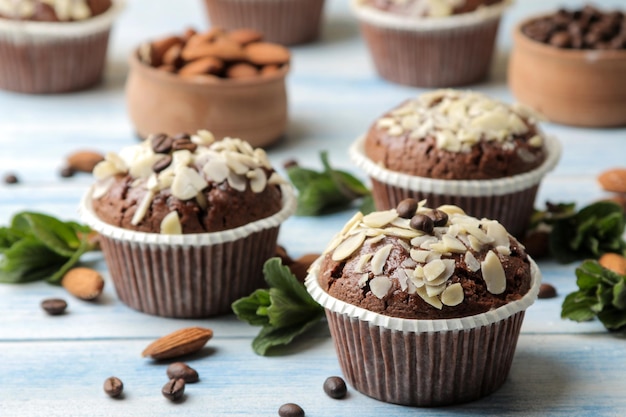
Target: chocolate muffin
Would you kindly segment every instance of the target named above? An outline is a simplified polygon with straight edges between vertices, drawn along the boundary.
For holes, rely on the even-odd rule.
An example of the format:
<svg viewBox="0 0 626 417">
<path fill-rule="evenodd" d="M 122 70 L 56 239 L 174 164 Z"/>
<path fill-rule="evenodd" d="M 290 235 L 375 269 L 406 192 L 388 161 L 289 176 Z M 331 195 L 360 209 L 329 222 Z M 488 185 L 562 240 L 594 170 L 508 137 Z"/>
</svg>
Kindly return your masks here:
<svg viewBox="0 0 626 417">
<path fill-rule="evenodd" d="M 110 31 L 114 20 L 122 9 L 123 0 L 15 0 L 0 2 L 0 54 L 3 58 L 0 64 L 0 88 L 17 92 L 38 94 L 61 93 L 84 89 L 92 86 L 101 80 L 105 64 Z"/>
<path fill-rule="evenodd" d="M 530 263 L 522 245 L 505 230 L 497 221 L 484 219 L 480 220 L 467 216 L 457 206 L 442 206 L 434 211 L 413 200 L 405 200 L 399 207 L 412 207 L 406 212 L 393 209 L 364 216 L 359 213 L 349 222 L 350 227 L 339 235 L 324 255 L 320 268 L 319 282 L 321 287 L 333 297 L 374 312 L 395 317 L 414 319 L 444 319 L 469 316 L 490 311 L 522 297 L 531 287 Z"/>
<path fill-rule="evenodd" d="M 255 151 L 249 144 L 239 139 L 228 138 L 215 142 L 212 135 L 206 130 L 192 136 L 183 134 L 173 138 L 163 134 L 153 135 L 141 144 L 122 151 L 119 155 L 109 154 L 94 170 L 94 174 L 99 180 L 99 193 L 94 196 L 93 209 L 102 220 L 112 225 L 126 229 L 150 233 L 206 233 L 232 229 L 278 213 L 282 206 L 282 198 L 280 186 L 284 181 L 272 168 L 264 152 L 259 150 Z"/>
<path fill-rule="evenodd" d="M 399 84 L 422 87 L 448 87 L 472 84 L 483 79 L 488 75 L 501 15 L 511 2 L 504 0 L 351 0 L 351 6 L 359 22 L 361 32 L 367 44 L 377 71 L 381 77 Z"/>
<path fill-rule="evenodd" d="M 515 236 L 522 236 L 532 213 L 537 190 L 542 177 L 555 166 L 561 153 L 557 140 L 543 134 L 538 127 L 536 116 L 524 107 L 515 105 L 510 106 L 475 92 L 450 90 L 436 90 L 407 101 L 376 120 L 365 135 L 357 140 L 350 150 L 352 159 L 369 174 L 372 180 L 374 201 L 378 209 L 390 209 L 406 198 L 426 199 L 433 205 L 453 204 L 461 207 L 470 215 L 498 220 Z"/>
<path fill-rule="evenodd" d="M 291 188 L 273 169 L 263 149 L 256 149 L 240 139 L 226 138 L 217 142 L 209 131 L 200 131 L 192 135 L 183 134 L 172 137 L 162 134 L 152 135 L 142 143 L 122 149 L 119 153 L 110 153 L 93 169 L 94 176 L 98 179 L 83 198 L 80 209 L 83 221 L 100 234 L 100 244 L 118 295 L 124 303 L 139 311 L 167 317 L 190 318 L 208 317 L 231 312 L 231 303 L 265 285 L 263 277 L 263 264 L 275 254 L 280 225 L 295 211 L 295 197 Z"/>
<path fill-rule="evenodd" d="M 324 307 L 343 373 L 350 384 L 360 392 L 382 401 L 413 406 L 440 406 L 476 400 L 497 390 L 504 382 L 509 372 L 525 311 L 536 299 L 540 284 L 540 273 L 521 245 L 496 221 L 467 216 L 459 207 L 448 205 L 432 209 L 423 206 L 426 202 L 406 199 L 393 209 L 364 215 L 357 213 L 345 226 L 311 268 L 305 284 L 312 297 Z"/>
</svg>

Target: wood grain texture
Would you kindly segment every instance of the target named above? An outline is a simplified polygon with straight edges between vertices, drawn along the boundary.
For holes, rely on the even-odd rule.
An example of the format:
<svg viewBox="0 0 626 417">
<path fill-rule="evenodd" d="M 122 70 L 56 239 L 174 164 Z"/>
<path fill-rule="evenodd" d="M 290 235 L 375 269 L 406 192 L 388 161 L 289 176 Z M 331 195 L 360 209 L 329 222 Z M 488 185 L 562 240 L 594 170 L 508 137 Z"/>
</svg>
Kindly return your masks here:
<svg viewBox="0 0 626 417">
<path fill-rule="evenodd" d="M 71 298 L 62 288 L 42 283 L 0 286 L 0 417 L 61 416 L 273 416 L 283 402 L 297 402 L 309 416 L 500 416 L 626 416 L 626 341 L 623 334 L 607 333 L 599 322 L 576 323 L 560 319 L 560 307 L 565 295 L 575 289 L 574 265 L 539 262 L 544 281 L 557 287 L 558 298 L 537 301 L 527 312 L 511 373 L 503 388 L 485 399 L 460 406 L 419 410 L 382 403 L 362 395 L 350 388 L 346 400 L 333 400 L 322 392 L 324 378 L 341 373 L 325 321 L 319 324 L 311 334 L 272 357 L 258 357 L 249 346 L 258 329 L 228 316 L 204 320 L 176 320 L 151 316 L 136 312 L 120 303 L 101 255 L 89 254 L 86 263 L 102 272 L 106 282 L 103 295 L 94 303 Z M 28 209 L 48 212 L 66 219 L 78 219 L 77 205 L 92 180 L 84 173 L 65 180 L 58 175 L 67 154 L 78 149 L 92 149 L 101 152 L 116 151 L 137 141 L 126 112 L 124 93 L 128 54 L 138 43 L 192 26 L 208 27 L 200 0 L 130 0 L 113 31 L 104 83 L 92 90 L 66 95 L 34 96 L 0 92 L 0 177 L 12 171 L 21 179 L 19 185 L 0 184 L 0 224 L 5 225 L 15 212 Z M 329 149 L 332 164 L 365 179 L 348 159 L 347 146 L 367 130 L 372 120 L 400 102 L 425 90 L 391 84 L 378 78 L 345 0 L 327 0 L 323 36 L 318 43 L 293 48 L 293 69 L 288 78 L 290 120 L 286 136 L 268 151 L 271 161 L 277 166 L 294 157 L 306 165 L 320 168 L 319 151 Z M 559 166 L 543 181 L 536 204 L 568 200 L 583 205 L 606 196 L 594 179 L 603 169 L 626 165 L 626 129 L 581 129 L 544 123 L 544 131 L 561 139 L 564 150 Z M 210 327 L 216 334 L 201 353 L 185 359 L 200 373 L 201 382 L 188 385 L 184 402 L 176 405 L 163 398 L 159 390 L 166 381 L 165 365 L 141 357 L 141 351 L 156 338 L 188 326 Z M 584 1 L 520 0 L 507 12 L 501 26 L 497 54 L 489 81 L 470 87 L 511 103 L 513 98 L 506 86 L 505 72 L 512 26 L 523 17 L 562 6 L 579 7 Z M 319 218 L 292 217 L 282 226 L 279 241 L 294 256 L 321 251 L 352 213 L 347 211 Z M 67 314 L 50 318 L 38 307 L 41 299 L 60 296 L 69 301 Z M 124 399 L 112 400 L 103 393 L 102 384 L 111 374 L 125 381 Z M 596 4 L 605 8 L 623 6 L 623 0 L 597 0 Z"/>
</svg>

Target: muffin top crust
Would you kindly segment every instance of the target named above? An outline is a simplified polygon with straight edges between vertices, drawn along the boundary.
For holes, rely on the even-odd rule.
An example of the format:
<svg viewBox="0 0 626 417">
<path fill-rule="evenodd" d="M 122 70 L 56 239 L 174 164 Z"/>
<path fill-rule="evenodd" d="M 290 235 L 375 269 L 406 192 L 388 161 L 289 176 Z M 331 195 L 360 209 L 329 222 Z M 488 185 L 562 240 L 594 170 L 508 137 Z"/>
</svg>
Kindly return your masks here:
<svg viewBox="0 0 626 417">
<path fill-rule="evenodd" d="M 498 221 L 469 217 L 457 206 L 441 206 L 436 209 L 425 208 L 425 203 L 408 199 L 401 202 L 397 208 L 364 215 L 358 212 L 331 242 L 320 259 L 318 281 L 322 289 L 334 297 L 356 306 L 388 316 L 415 319 L 443 319 L 463 317 L 478 314 L 497 308 L 522 297 L 529 291 L 531 284 L 530 261 L 521 244 L 506 232 Z"/>
<path fill-rule="evenodd" d="M 80 21 L 88 19 L 103 13 L 109 9 L 112 4 L 111 0 L 0 0 L 0 18 L 16 20 L 22 20 L 46 22 L 63 22 Z"/>
<path fill-rule="evenodd" d="M 546 155 L 544 137 L 537 125 L 537 118 L 531 111 L 520 105 L 507 105 L 476 92 L 452 90 L 436 90 L 405 102 L 376 120 L 370 128 L 365 139 L 365 154 L 373 161 L 390 170 L 423 177 L 446 179 L 490 179 L 501 178 L 526 172 L 538 167 L 544 162 Z"/>
<path fill-rule="evenodd" d="M 124 148 L 118 153 L 107 153 L 104 160 L 94 167 L 93 173 L 97 180 L 92 190 L 93 208 L 99 218 L 108 223 L 126 229 L 145 232 L 169 234 L 214 232 L 235 228 L 277 213 L 282 208 L 282 194 L 280 186 L 287 183 L 272 167 L 265 152 L 240 139 L 228 138 L 217 141 L 209 131 L 200 131 L 193 135 L 182 134 L 171 137 L 164 134 L 153 135 L 140 144 Z"/>
</svg>

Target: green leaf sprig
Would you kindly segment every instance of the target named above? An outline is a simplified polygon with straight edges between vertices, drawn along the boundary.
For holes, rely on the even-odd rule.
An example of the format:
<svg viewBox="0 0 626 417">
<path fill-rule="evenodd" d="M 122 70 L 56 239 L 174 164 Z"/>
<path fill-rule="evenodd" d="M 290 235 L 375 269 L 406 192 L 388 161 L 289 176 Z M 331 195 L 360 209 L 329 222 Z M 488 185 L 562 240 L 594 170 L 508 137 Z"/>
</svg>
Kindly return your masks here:
<svg viewBox="0 0 626 417">
<path fill-rule="evenodd" d="M 253 350 L 260 355 L 266 355 L 271 347 L 282 345 L 286 345 L 320 321 L 324 314 L 324 309 L 310 297 L 303 284 L 298 281 L 287 266 L 282 265 L 280 258 L 271 258 L 264 264 L 263 273 L 269 289 L 258 289 L 249 296 L 239 299 L 232 304 L 232 308 L 238 318 L 253 325 L 262 326 L 261 330 L 252 343 Z"/>
<path fill-rule="evenodd" d="M 626 275 L 621 275 L 601 266 L 596 260 L 586 260 L 576 270 L 578 290 L 567 295 L 562 305 L 561 317 L 573 320 L 578 322 L 591 320 L 596 316 L 608 330 L 619 330 L 626 329 Z"/>
<path fill-rule="evenodd" d="M 333 169 L 330 165 L 327 151 L 321 151 L 320 156 L 324 168 L 321 172 L 301 167 L 296 164 L 287 167 L 287 175 L 298 191 L 298 206 L 296 214 L 302 216 L 315 216 L 339 210 L 348 206 L 357 199 L 363 198 L 363 204 L 360 211 L 368 212 L 372 211 L 373 207 L 370 190 L 356 178 L 348 172 Z"/>
<path fill-rule="evenodd" d="M 584 207 L 577 211 L 573 203 L 563 204 L 547 204 L 546 211 L 536 211 L 531 221 L 530 229 L 540 230 L 542 225 L 547 226 L 550 253 L 558 262 L 567 263 L 584 259 L 597 259 L 602 255 L 609 252 L 622 254 L 626 253 L 626 243 L 622 238 L 626 224 L 623 210 L 621 206 L 613 202 L 607 201 L 599 201 Z"/>
<path fill-rule="evenodd" d="M 0 227 L 0 283 L 25 283 L 44 279 L 51 283 L 59 283 L 64 274 L 77 263 L 80 257 L 87 251 L 94 250 L 96 245 L 91 241 L 89 235 L 91 231 L 89 227 L 71 221 L 65 222 L 46 214 L 33 212 L 21 212 L 13 216 L 9 227 Z"/>
</svg>

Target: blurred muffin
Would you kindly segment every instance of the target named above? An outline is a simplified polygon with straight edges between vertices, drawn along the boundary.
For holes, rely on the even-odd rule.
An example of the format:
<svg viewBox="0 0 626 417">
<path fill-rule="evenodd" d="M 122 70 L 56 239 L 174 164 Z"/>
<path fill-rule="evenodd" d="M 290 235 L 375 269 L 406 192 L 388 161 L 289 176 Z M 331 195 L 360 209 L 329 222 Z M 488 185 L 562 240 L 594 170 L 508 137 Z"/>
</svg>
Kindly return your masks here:
<svg viewBox="0 0 626 417">
<path fill-rule="evenodd" d="M 601 127 L 626 126 L 626 18 L 622 10 L 604 11 L 591 6 L 575 10 L 562 9 L 545 15 L 535 16 L 520 22 L 514 31 L 514 44 L 508 70 L 509 86 L 518 100 L 544 115 L 551 121 L 576 126 Z"/>
<path fill-rule="evenodd" d="M 308 43 L 316 40 L 319 36 L 322 23 L 324 0 L 204 0 L 210 22 L 214 26 L 231 30 L 241 28 L 250 28 L 262 32 L 268 41 L 288 45 Z"/>
<path fill-rule="evenodd" d="M 199 33 L 191 28 L 181 34 L 169 36 L 143 43 L 130 56 L 130 71 L 126 86 L 126 99 L 130 117 L 139 136 L 145 138 L 152 132 L 162 132 L 172 135 L 182 131 L 194 131 L 205 128 L 211 130 L 218 140 L 226 136 L 240 137 L 254 146 L 267 146 L 279 140 L 286 130 L 288 109 L 285 79 L 290 67 L 290 52 L 284 46 L 264 41 L 262 33 L 248 28 L 229 31 L 214 29 Z"/>
<path fill-rule="evenodd" d="M 525 310 L 535 301 L 540 282 L 539 270 L 518 242 L 496 221 L 469 217 L 457 206 L 442 206 L 434 210 L 408 198 L 391 210 L 375 212 L 364 216 L 359 212 L 344 227 L 313 266 L 305 283 L 313 298 L 324 306 L 343 372 L 350 383 L 362 393 L 383 401 L 414 406 L 438 406 L 475 400 L 497 390 L 504 382 L 509 372 Z"/>
<path fill-rule="evenodd" d="M 200 131 L 193 136 L 182 134 L 173 138 L 163 134 L 154 135 L 140 144 L 122 149 L 119 154 L 110 153 L 94 169 L 94 175 L 98 180 L 82 200 L 81 212 L 85 222 L 101 235 L 101 246 L 120 299 L 131 307 L 147 313 L 170 317 L 203 317 L 230 312 L 230 303 L 263 285 L 262 266 L 274 253 L 280 224 L 295 210 L 294 198 L 290 188 L 272 168 L 263 150 L 253 148 L 243 140 L 227 138 L 217 142 L 208 131 Z"/>
<path fill-rule="evenodd" d="M 434 205 L 453 204 L 460 206 L 471 215 L 499 220 L 513 236 L 522 236 L 532 213 L 537 190 L 542 177 L 555 166 L 560 155 L 560 148 L 557 141 L 543 134 L 537 126 L 535 117 L 523 107 L 507 105 L 475 92 L 450 90 L 437 90 L 407 101 L 385 114 L 374 122 L 367 134 L 356 141 L 350 149 L 352 160 L 372 178 L 374 202 L 379 210 L 393 208 L 404 198 L 426 199 Z"/>
<path fill-rule="evenodd" d="M 0 2 L 0 55 L 2 59 L 0 65 L 0 88 L 25 93 L 60 93 L 83 89 L 92 86 L 101 80 L 105 63 L 110 31 L 113 22 L 123 6 L 123 0 L 77 0 L 72 2 L 57 0 L 17 0 L 13 1 Z"/>
<path fill-rule="evenodd" d="M 401 84 L 423 87 L 449 87 L 471 84 L 484 79 L 488 74 L 501 15 L 509 4 L 509 0 L 351 0 L 352 8 L 359 22 L 362 35 L 365 39 L 377 71 L 384 79 Z"/>
</svg>

